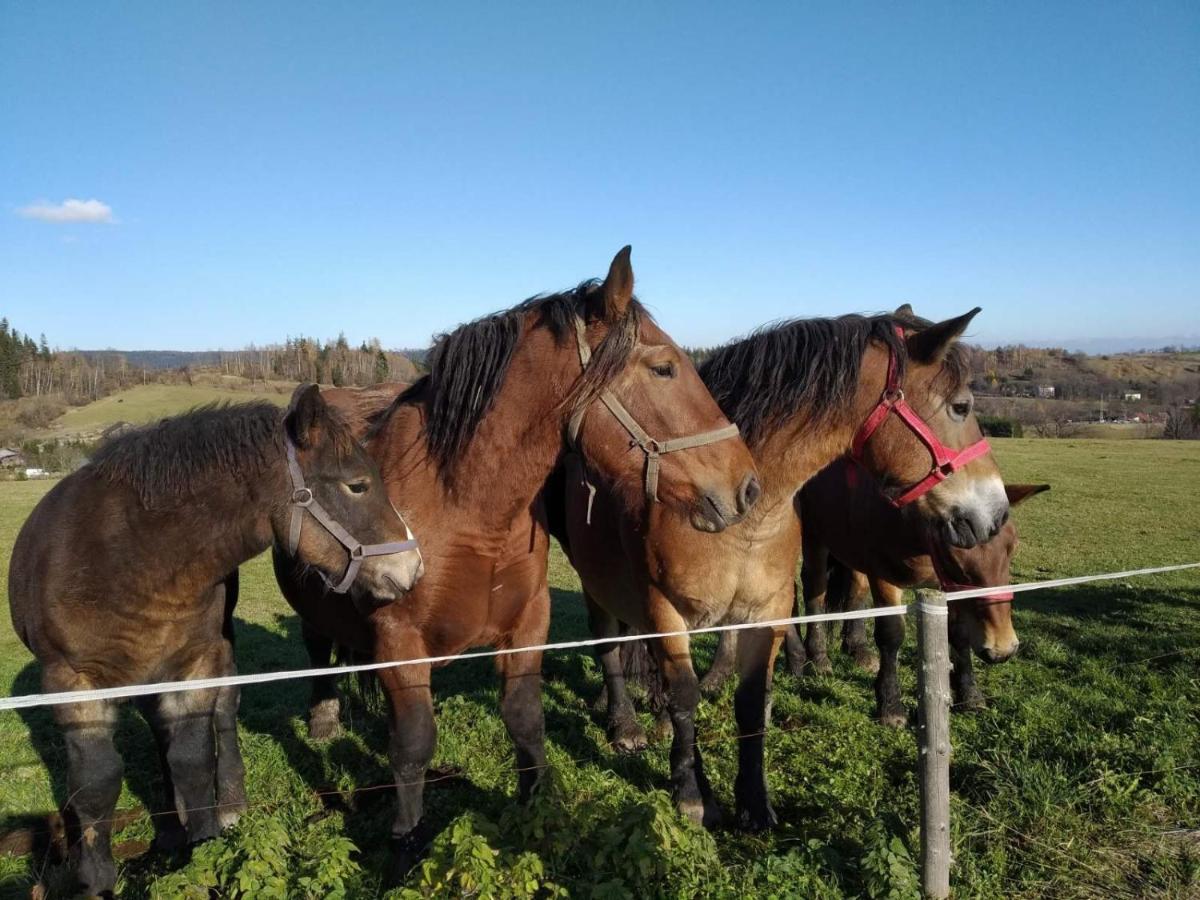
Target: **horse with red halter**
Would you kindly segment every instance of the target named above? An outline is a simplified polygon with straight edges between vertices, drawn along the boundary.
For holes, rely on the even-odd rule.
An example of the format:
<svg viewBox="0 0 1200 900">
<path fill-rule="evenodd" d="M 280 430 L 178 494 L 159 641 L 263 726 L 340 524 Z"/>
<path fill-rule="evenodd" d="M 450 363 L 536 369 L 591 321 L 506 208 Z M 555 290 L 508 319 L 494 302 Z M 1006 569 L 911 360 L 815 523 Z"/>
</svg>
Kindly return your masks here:
<svg viewBox="0 0 1200 900">
<path fill-rule="evenodd" d="M 805 614 L 864 608 L 869 595 L 874 597 L 876 606 L 900 605 L 904 588 L 935 584 L 948 591 L 1010 584 L 1010 562 L 1017 545 L 1017 528 L 1011 519 L 987 542 L 968 548 L 930 543 L 925 530 L 882 496 L 877 482 L 846 458 L 825 469 L 806 484 L 794 502 L 801 521 L 803 557 L 802 582 Z M 949 606 L 955 700 L 961 707 L 981 708 L 985 702 L 974 681 L 970 652 L 989 664 L 1003 662 L 1015 654 L 1019 644 L 1011 618 L 1012 592 L 1000 592 L 986 597 L 954 602 Z M 898 656 L 906 625 L 901 617 L 883 617 L 874 622 L 879 658 L 867 650 L 865 620 L 843 622 L 843 647 L 861 667 L 876 671 L 877 716 L 885 725 L 900 726 L 907 721 L 898 683 Z M 790 670 L 799 676 L 806 668 L 821 675 L 832 671 L 826 648 L 826 630 L 823 623 L 810 623 L 803 643 L 795 626 L 787 628 L 786 651 Z M 712 666 L 701 683 L 704 693 L 715 693 L 733 671 L 736 637 L 723 633 Z M 1010 508 L 1047 489 L 1049 485 L 1004 485 Z"/>
<path fill-rule="evenodd" d="M 234 674 L 232 618 L 238 566 L 275 542 L 288 545 L 293 556 L 333 593 L 396 599 L 420 578 L 421 559 L 410 531 L 388 502 L 379 471 L 314 385 L 301 385 L 286 412 L 269 403 L 202 408 L 114 439 L 46 494 L 25 522 L 14 546 L 8 579 L 13 628 L 42 664 L 42 691 L 59 692 Z M 211 839 L 245 809 L 244 771 L 236 735 L 237 687 L 144 696 L 138 703 L 158 743 L 169 809 L 178 815 L 156 817 L 160 847 Z M 54 706 L 54 718 L 65 734 L 67 765 L 66 815 L 75 872 L 88 896 L 112 892 L 117 878 L 111 851 L 112 820 L 122 783 L 122 761 L 113 743 L 118 701 L 95 700 Z M 335 597 L 322 596 L 324 606 L 342 607 Z"/>
<path fill-rule="evenodd" d="M 426 576 L 401 602 L 381 604 L 367 614 L 331 610 L 322 600 L 322 585 L 296 572 L 284 553 L 276 552 L 276 573 L 285 595 L 303 619 L 305 638 L 315 665 L 328 664 L 332 642 L 379 661 L 453 655 L 480 644 L 513 649 L 545 643 L 549 626 L 548 541 L 539 494 L 567 447 L 568 435 L 585 431 L 587 468 L 619 491 L 645 500 L 656 516 L 670 516 L 715 533 L 742 519 L 759 493 L 753 459 L 700 380 L 689 358 L 653 321 L 633 296 L 633 273 L 627 247 L 615 256 L 604 282 L 586 282 L 572 291 L 534 298 L 507 311 L 475 321 L 438 339 L 428 361 L 430 371 L 377 416 L 359 409 L 369 453 L 377 460 L 395 503 L 421 535 Z M 408 870 L 424 847 L 423 780 L 437 740 L 427 663 L 380 670 L 379 677 L 388 700 L 391 730 L 389 753 L 396 786 L 397 809 L 392 828 L 395 874 Z M 501 715 L 515 746 L 520 797 L 528 798 L 546 765 L 539 651 L 497 657 L 502 684 Z M 338 713 L 327 679 L 323 697 L 318 684 L 310 727 L 314 733 Z"/>
<path fill-rule="evenodd" d="M 974 416 L 965 359 L 955 344 L 977 311 L 934 325 L 904 315 L 787 321 L 720 349 L 701 366 L 701 376 L 726 414 L 740 427 L 758 465 L 763 497 L 740 525 L 716 534 L 704 534 L 666 513 L 646 522 L 647 510 L 640 498 L 613 489 L 573 467 L 547 505 L 561 505 L 562 542 L 582 581 L 596 636 L 617 636 L 623 622 L 640 632 L 672 632 L 714 624 L 765 621 L 787 617 L 793 602 L 795 572 L 800 553 L 800 527 L 791 502 L 806 481 L 839 456 L 854 451 L 865 467 L 886 483 L 893 497 L 942 542 L 967 547 L 994 537 L 1009 514 L 1003 487 Z M 739 825 L 752 829 L 767 828 L 777 820 L 768 799 L 763 762 L 763 735 L 768 715 L 771 672 L 783 629 L 751 629 L 740 634 L 737 667 L 741 677 L 734 704 L 739 734 L 739 772 L 735 787 Z M 714 823 L 719 816 L 696 743 L 694 717 L 700 694 L 686 635 L 650 641 L 665 684 L 674 737 L 671 752 L 672 789 L 679 809 L 699 822 Z M 614 744 L 638 745 L 640 734 L 625 688 L 618 644 L 598 647 L 609 696 L 609 735 Z"/>
</svg>

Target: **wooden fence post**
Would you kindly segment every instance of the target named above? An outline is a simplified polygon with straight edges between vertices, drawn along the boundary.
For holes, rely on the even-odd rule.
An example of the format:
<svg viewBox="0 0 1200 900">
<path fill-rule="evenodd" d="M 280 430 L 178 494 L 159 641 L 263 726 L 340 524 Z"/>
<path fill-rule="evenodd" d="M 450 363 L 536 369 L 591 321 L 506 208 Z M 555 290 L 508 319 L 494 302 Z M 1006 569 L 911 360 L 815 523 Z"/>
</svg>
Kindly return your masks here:
<svg viewBox="0 0 1200 900">
<path fill-rule="evenodd" d="M 920 658 L 918 672 L 918 737 L 921 802 L 921 866 L 922 888 L 925 897 L 941 900 L 949 896 L 949 874 L 951 861 L 949 776 L 950 746 L 949 724 L 951 699 L 949 682 L 950 668 L 948 637 L 948 613 L 945 595 L 941 591 L 917 590 L 917 621 Z"/>
</svg>

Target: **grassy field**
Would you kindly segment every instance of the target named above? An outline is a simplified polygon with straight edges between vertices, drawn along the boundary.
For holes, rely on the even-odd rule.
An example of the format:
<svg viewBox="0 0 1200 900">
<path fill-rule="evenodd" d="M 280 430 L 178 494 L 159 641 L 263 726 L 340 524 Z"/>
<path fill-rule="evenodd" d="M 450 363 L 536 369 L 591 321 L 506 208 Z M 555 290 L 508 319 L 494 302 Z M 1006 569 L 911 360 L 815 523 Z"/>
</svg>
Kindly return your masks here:
<svg viewBox="0 0 1200 900">
<path fill-rule="evenodd" d="M 132 387 L 83 406 L 69 408 L 41 436 L 64 436 L 98 431 L 118 421 L 142 424 L 182 412 L 197 406 L 219 401 L 242 402 L 254 399 L 265 399 L 282 405 L 288 402 L 293 384 L 284 383 L 254 384 L 251 391 L 244 379 L 235 379 L 237 386 L 222 384 L 219 379 L 205 379 L 204 383 L 188 384 L 151 384 Z"/>
<path fill-rule="evenodd" d="M 435 676 L 440 732 L 436 780 L 427 791 L 429 821 L 441 831 L 428 864 L 410 878 L 404 896 L 691 896 L 914 897 L 917 812 L 914 739 L 911 731 L 886 731 L 871 720 L 871 681 L 838 655 L 832 677 L 799 680 L 779 674 L 768 753 L 770 783 L 782 824 L 772 834 L 705 833 L 678 820 L 666 799 L 666 745 L 629 759 L 611 753 L 591 704 L 601 682 L 595 664 L 585 656 L 562 654 L 547 658 L 545 696 L 553 779 L 530 811 L 516 808 L 509 745 L 497 713 L 495 677 L 485 662 L 458 663 Z M 1014 662 L 978 673 L 992 709 L 953 720 L 954 889 L 957 897 L 1196 897 L 1200 888 L 1200 575 L 1182 574 L 1023 595 L 1015 611 L 1023 650 Z M 240 722 L 253 810 L 235 830 L 185 860 L 138 853 L 152 832 L 141 817 L 121 831 L 122 891 L 129 897 L 208 896 L 206 884 L 223 896 L 378 896 L 391 804 L 390 791 L 354 792 L 389 782 L 383 720 L 366 702 L 352 702 L 348 734 L 321 746 L 305 739 L 305 686 L 288 683 L 246 689 Z M 1009 480 L 1051 482 L 1055 488 L 1015 514 L 1023 538 L 1013 576 L 1030 580 L 1200 559 L 1200 443 L 996 440 L 997 454 Z M 63 799 L 61 745 L 44 712 L 0 713 L 0 814 L 6 831 L 52 809 Z M 304 665 L 296 620 L 278 595 L 265 559 L 244 567 L 237 656 L 243 673 Z M 699 724 L 711 780 L 721 801 L 731 806 L 736 757 L 730 694 L 701 708 Z M 148 731 L 130 710 L 118 738 L 128 761 L 123 810 L 155 803 L 157 784 Z M 7 553 L 22 521 L 48 483 L 0 484 L 0 584 L 6 584 Z M 556 553 L 553 640 L 584 636 L 586 629 L 574 575 Z M 28 855 L 0 857 L 0 896 L 26 896 L 39 876 L 55 891 L 63 871 Z M 0 631 L 0 694 L 37 691 L 37 669 L 15 636 Z M 910 638 L 904 685 L 911 700 L 914 684 Z M 702 663 L 711 651 L 711 640 L 698 642 Z"/>
</svg>

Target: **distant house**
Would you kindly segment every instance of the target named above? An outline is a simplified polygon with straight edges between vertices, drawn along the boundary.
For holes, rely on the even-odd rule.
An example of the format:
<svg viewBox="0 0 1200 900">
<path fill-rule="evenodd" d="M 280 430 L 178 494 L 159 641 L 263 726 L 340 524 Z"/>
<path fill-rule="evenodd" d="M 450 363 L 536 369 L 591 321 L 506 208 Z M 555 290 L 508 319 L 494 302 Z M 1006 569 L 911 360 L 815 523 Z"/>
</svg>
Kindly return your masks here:
<svg viewBox="0 0 1200 900">
<path fill-rule="evenodd" d="M 1128 402 L 1137 401 L 1142 401 L 1142 393 L 1139 391 L 1124 391 L 1124 400 Z"/>
<path fill-rule="evenodd" d="M 1056 390 L 1054 385 L 1038 385 L 1037 390 L 1037 397 L 1044 399 L 1054 399 L 1056 395 Z"/>
<path fill-rule="evenodd" d="M 47 477 L 49 474 L 45 469 L 38 467 L 29 467 L 24 470 L 25 477 L 30 479 L 43 478 Z"/>
<path fill-rule="evenodd" d="M 22 453 L 16 450 L 8 448 L 0 448 L 0 468 L 19 468 L 25 466 L 25 459 Z"/>
</svg>

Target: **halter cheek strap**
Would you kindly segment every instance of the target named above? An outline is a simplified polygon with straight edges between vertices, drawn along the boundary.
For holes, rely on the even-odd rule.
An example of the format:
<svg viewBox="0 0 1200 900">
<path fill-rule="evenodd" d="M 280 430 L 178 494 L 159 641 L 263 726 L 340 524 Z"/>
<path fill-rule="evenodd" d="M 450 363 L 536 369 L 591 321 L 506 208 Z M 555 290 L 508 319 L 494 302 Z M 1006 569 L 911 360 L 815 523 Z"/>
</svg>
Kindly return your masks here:
<svg viewBox="0 0 1200 900">
<path fill-rule="evenodd" d="M 415 539 L 377 544 L 363 544 L 355 538 L 323 508 L 305 482 L 297 460 L 296 448 L 290 439 L 286 439 L 287 464 L 293 488 L 289 503 L 292 508 L 289 531 L 288 552 L 293 557 L 297 554 L 304 518 L 306 511 L 349 552 L 349 563 L 340 581 L 335 586 L 332 580 L 322 574 L 331 590 L 337 593 L 346 593 L 352 585 L 365 558 L 369 557 L 391 555 L 417 549 L 419 544 Z M 404 520 L 396 513 L 402 524 Z"/>
<path fill-rule="evenodd" d="M 933 459 L 933 464 L 929 474 L 896 497 L 889 499 L 893 506 L 902 507 L 920 498 L 954 473 L 976 459 L 990 452 L 990 446 L 985 437 L 959 451 L 946 447 L 907 402 L 899 381 L 897 356 L 894 349 L 890 349 L 887 382 L 881 399 L 859 429 L 853 440 L 850 455 L 858 463 L 862 464 L 867 442 L 890 415 L 896 415 L 928 449 Z M 896 333 L 903 341 L 904 331 L 897 325 Z"/>
<path fill-rule="evenodd" d="M 948 593 L 952 593 L 956 591 L 974 590 L 987 585 L 973 585 L 961 584 L 947 578 L 935 555 L 931 553 L 930 557 L 942 591 Z M 1013 601 L 1014 595 L 1012 591 L 997 591 L 999 592 L 982 597 L 975 598 L 974 603 L 978 606 L 988 606 L 1003 603 L 1009 603 Z"/>
<path fill-rule="evenodd" d="M 611 391 L 605 389 L 598 397 L 631 436 L 630 447 L 638 446 L 646 456 L 645 481 L 645 497 L 651 502 L 659 502 L 657 491 L 660 467 L 660 457 L 665 454 L 707 445 L 738 436 L 739 428 L 734 424 L 699 434 L 665 440 L 653 439 L 640 425 Z M 586 326 L 583 318 L 576 314 L 575 324 L 581 367 L 586 370 L 591 360 L 591 350 L 587 341 Z M 582 456 L 579 447 L 579 436 L 587 410 L 586 406 L 575 411 L 568 424 L 567 437 L 569 446 Z M 595 490 L 589 483 L 588 519 L 590 524 L 591 503 Z"/>
</svg>

